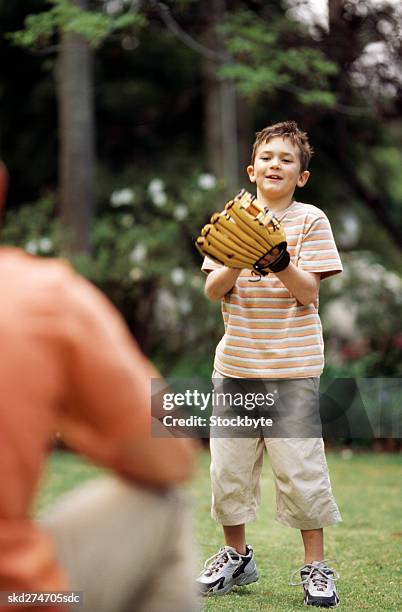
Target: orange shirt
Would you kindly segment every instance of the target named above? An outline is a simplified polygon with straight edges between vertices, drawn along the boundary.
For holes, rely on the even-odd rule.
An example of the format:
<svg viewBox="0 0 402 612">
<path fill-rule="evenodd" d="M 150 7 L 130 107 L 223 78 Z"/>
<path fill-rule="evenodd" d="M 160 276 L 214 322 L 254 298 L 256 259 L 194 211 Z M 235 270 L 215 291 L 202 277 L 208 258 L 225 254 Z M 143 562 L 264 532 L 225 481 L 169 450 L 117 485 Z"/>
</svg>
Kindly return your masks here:
<svg viewBox="0 0 402 612">
<path fill-rule="evenodd" d="M 316 377 L 321 375 L 324 363 L 322 330 L 318 309 L 318 302 L 304 306 L 299 303 L 274 273 L 256 281 L 250 270 L 242 270 L 233 288 L 222 300 L 222 313 L 226 332 L 216 350 L 214 369 L 224 376 L 244 378 L 286 379 Z M 318 273 L 324 278 L 342 271 L 342 266 L 327 217 L 318 207 L 294 201 L 279 218 L 285 230 L 291 261 L 302 270 Z M 222 267 L 206 257 L 201 270 L 208 272 Z"/>
<path fill-rule="evenodd" d="M 30 510 L 46 455 L 51 434 L 59 430 L 68 445 L 99 463 L 130 477 L 131 466 L 122 457 L 126 442 L 150 432 L 150 379 L 156 372 L 136 346 L 118 313 L 100 292 L 61 261 L 35 258 L 15 248 L 0 248 L 0 468 L 0 590 L 48 591 L 66 588 L 66 579 L 56 563 L 51 541 L 30 518 Z"/>
</svg>

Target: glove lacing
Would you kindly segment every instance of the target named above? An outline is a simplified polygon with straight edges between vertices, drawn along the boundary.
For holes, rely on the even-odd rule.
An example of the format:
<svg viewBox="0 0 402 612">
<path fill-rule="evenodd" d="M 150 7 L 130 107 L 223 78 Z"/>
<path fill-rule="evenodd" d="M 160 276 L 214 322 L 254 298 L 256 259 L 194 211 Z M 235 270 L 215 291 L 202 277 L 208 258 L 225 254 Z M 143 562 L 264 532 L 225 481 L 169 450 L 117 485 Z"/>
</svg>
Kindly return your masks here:
<svg viewBox="0 0 402 612">
<path fill-rule="evenodd" d="M 252 271 L 251 269 L 251 275 L 254 276 L 258 277 L 259 278 L 251 279 L 253 278 L 248 279 L 250 283 L 251 282 L 258 282 L 260 281 L 262 277 L 261 273 L 260 273 L 253 269 Z"/>
</svg>

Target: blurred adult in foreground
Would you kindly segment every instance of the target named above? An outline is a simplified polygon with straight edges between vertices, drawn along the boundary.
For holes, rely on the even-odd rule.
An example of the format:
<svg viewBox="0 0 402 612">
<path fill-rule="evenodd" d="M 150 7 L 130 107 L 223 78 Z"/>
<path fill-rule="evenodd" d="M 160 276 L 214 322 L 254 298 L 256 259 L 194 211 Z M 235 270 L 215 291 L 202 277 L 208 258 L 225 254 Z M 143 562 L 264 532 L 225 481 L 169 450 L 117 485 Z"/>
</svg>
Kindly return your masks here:
<svg viewBox="0 0 402 612">
<path fill-rule="evenodd" d="M 194 580 L 189 520 L 183 497 L 175 487 L 191 476 L 194 444 L 185 438 L 151 437 L 150 379 L 159 375 L 136 346 L 118 313 L 100 292 L 61 261 L 33 257 L 18 248 L 0 248 L 0 275 L 2 291 L 0 307 L 0 483 L 0 592 L 39 592 L 79 590 L 84 592 L 84 606 L 77 608 L 89 612 L 190 612 L 199 608 L 190 586 Z M 97 478 L 61 498 L 38 522 L 31 518 L 31 507 L 37 491 L 52 434 L 58 430 L 70 448 L 113 471 L 113 476 Z M 6 605 L 3 601 L 0 610 L 26 610 L 22 604 Z M 34 608 L 53 612 L 69 608 L 58 605 Z"/>
</svg>

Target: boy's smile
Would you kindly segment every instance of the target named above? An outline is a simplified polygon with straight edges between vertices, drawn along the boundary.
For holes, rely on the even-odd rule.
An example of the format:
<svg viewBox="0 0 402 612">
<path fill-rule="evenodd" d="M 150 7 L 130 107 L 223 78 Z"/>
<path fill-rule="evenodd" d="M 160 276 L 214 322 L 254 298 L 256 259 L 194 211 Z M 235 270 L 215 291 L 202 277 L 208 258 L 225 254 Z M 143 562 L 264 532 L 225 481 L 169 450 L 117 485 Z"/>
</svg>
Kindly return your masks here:
<svg viewBox="0 0 402 612">
<path fill-rule="evenodd" d="M 280 210 L 286 208 L 291 203 L 296 186 L 303 187 L 309 178 L 309 171 L 301 171 L 300 164 L 300 153 L 298 147 L 292 144 L 289 138 L 275 137 L 257 147 L 254 163 L 246 168 L 251 182 L 255 182 L 257 187 L 257 198 L 262 204 L 266 204 L 271 210 Z"/>
</svg>

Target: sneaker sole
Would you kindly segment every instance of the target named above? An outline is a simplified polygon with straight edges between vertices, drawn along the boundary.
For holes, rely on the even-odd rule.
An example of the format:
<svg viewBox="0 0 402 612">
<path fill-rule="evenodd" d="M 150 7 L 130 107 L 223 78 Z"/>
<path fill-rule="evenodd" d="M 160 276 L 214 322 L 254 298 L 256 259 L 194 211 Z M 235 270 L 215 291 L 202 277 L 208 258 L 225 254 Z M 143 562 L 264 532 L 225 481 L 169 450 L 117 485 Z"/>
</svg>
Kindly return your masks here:
<svg viewBox="0 0 402 612">
<path fill-rule="evenodd" d="M 229 592 L 236 586 L 245 586 L 254 583 L 259 580 L 259 575 L 256 569 L 253 573 L 247 574 L 242 575 L 244 576 L 239 576 L 236 580 L 229 583 L 222 588 L 216 591 L 211 590 L 200 594 L 204 597 L 217 596 L 221 596 L 225 595 Z"/>
<path fill-rule="evenodd" d="M 254 572 L 249 574 L 245 574 L 237 579 L 233 585 L 234 586 L 243 586 L 254 583 L 254 582 L 258 581 L 259 577 L 258 571 L 256 569 Z"/>
<path fill-rule="evenodd" d="M 320 600 L 307 602 L 306 599 L 304 601 L 304 606 L 315 607 L 332 608 L 336 608 L 340 606 L 340 602 L 339 598 L 338 598 L 336 603 L 331 603 L 327 602 L 324 600 Z"/>
</svg>

